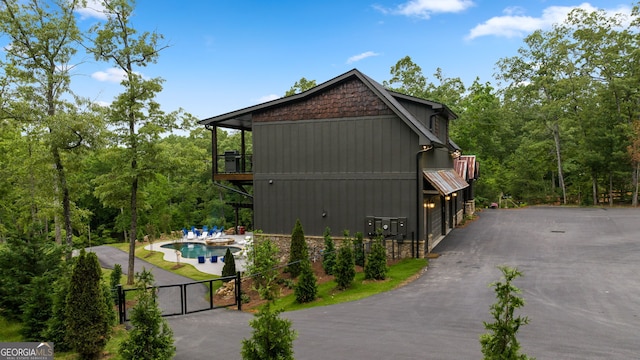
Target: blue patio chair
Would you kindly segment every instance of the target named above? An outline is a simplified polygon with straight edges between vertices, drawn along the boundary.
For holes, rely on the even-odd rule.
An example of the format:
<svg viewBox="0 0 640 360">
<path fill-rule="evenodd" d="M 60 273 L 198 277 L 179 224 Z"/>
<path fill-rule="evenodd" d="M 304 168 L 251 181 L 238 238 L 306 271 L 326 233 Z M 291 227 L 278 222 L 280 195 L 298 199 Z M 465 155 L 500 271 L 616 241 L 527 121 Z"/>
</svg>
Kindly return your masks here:
<svg viewBox="0 0 640 360">
<path fill-rule="evenodd" d="M 218 232 L 219 230 L 217 226 L 218 225 L 214 225 L 214 226 L 211 230 L 212 234 L 214 234 Z"/>
<path fill-rule="evenodd" d="M 199 236 L 200 238 L 201 234 L 200 230 L 196 229 L 195 228 L 195 233 L 198 238 Z"/>
<path fill-rule="evenodd" d="M 221 233 L 224 233 L 224 226 L 221 226 L 219 229 L 220 234 Z"/>
<path fill-rule="evenodd" d="M 210 257 L 212 258 L 210 259 L 211 263 L 217 263 L 218 261 L 218 256 L 214 255 Z"/>
<path fill-rule="evenodd" d="M 186 237 L 188 234 L 188 230 L 185 228 L 183 228 L 182 231 L 183 231 L 183 235 Z"/>
<path fill-rule="evenodd" d="M 205 257 L 203 256 L 198 256 L 198 263 L 205 263 Z"/>
<path fill-rule="evenodd" d="M 208 233 L 208 226 L 204 225 L 202 229 L 202 233 Z"/>
</svg>

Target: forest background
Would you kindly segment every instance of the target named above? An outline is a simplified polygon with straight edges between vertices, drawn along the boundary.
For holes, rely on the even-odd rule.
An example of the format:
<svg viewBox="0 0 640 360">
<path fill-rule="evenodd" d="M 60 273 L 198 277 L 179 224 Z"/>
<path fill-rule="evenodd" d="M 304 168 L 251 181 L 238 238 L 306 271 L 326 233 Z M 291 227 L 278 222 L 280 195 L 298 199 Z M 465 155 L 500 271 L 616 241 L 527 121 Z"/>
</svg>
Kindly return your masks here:
<svg viewBox="0 0 640 360">
<path fill-rule="evenodd" d="M 162 60 L 163 37 L 155 32 L 139 33 L 125 22 L 108 22 L 85 34 L 77 29 L 71 1 L 39 3 L 2 0 L 0 7 L 0 35 L 11 44 L 0 55 L 0 242 L 10 238 L 44 237 L 77 247 L 129 240 L 132 235 L 138 239 L 192 226 L 233 225 L 236 212 L 226 203 L 245 201 L 240 195 L 211 185 L 211 135 L 194 117 L 180 109 L 169 113 L 162 111 L 154 96 L 162 91 L 162 78 L 142 78 L 136 70 Z M 430 79 L 408 55 L 391 66 L 390 77 L 382 83 L 393 90 L 446 104 L 460 117 L 451 123 L 450 136 L 465 154 L 476 155 L 481 168 L 475 197 L 479 208 L 505 198 L 514 204 L 637 205 L 640 156 L 640 39 L 637 3 L 630 17 L 576 9 L 561 23 L 548 30 L 538 30 L 526 36 L 517 54 L 497 61 L 496 83 L 475 81 L 466 85 L 458 77 L 445 77 L 443 69 L 437 69 Z M 71 92 L 73 67 L 65 65 L 78 53 L 86 53 L 123 70 L 128 75 L 122 83 L 122 93 L 107 107 Z M 240 148 L 240 133 L 218 129 L 218 153 Z M 286 94 L 307 90 L 316 81 L 302 78 Z M 250 210 L 241 209 L 240 224 L 252 229 Z M 126 9 L 127 1 L 112 1 Z M 251 152 L 250 133 L 247 140 Z"/>
</svg>

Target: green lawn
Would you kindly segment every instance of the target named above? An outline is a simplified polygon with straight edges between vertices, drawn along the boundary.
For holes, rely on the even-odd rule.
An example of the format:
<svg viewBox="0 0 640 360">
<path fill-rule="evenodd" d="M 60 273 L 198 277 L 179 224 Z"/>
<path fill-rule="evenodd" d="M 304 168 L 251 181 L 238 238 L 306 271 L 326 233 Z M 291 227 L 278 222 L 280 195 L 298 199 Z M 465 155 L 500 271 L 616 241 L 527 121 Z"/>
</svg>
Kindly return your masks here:
<svg viewBox="0 0 640 360">
<path fill-rule="evenodd" d="M 143 245 L 136 246 L 136 257 L 155 265 L 165 270 L 170 271 L 176 274 L 190 278 L 196 281 L 212 279 L 220 277 L 215 275 L 204 273 L 196 269 L 193 265 L 185 263 L 181 263 L 182 267 L 176 269 L 177 262 L 164 261 L 163 256 L 165 255 L 161 252 L 151 251 L 145 250 Z M 125 243 L 119 243 L 110 245 L 127 252 L 129 251 L 129 244 Z M 123 271 L 126 271 L 127 264 L 121 264 Z"/>
<path fill-rule="evenodd" d="M 386 280 L 378 281 L 364 280 L 364 273 L 357 273 L 354 281 L 349 289 L 343 291 L 337 290 L 335 281 L 328 282 L 318 286 L 318 299 L 314 302 L 303 304 L 296 303 L 295 294 L 291 294 L 276 301 L 276 307 L 288 311 L 303 309 L 319 306 L 323 306 L 358 300 L 367 297 L 394 289 L 405 283 L 411 278 L 419 274 L 425 267 L 428 263 L 426 259 L 405 259 L 392 266 L 391 266 Z"/>
<path fill-rule="evenodd" d="M 3 317 L 0 317 L 0 338 L 2 342 L 20 342 L 24 341 L 21 332 L 22 326 L 21 322 L 9 320 Z"/>
</svg>

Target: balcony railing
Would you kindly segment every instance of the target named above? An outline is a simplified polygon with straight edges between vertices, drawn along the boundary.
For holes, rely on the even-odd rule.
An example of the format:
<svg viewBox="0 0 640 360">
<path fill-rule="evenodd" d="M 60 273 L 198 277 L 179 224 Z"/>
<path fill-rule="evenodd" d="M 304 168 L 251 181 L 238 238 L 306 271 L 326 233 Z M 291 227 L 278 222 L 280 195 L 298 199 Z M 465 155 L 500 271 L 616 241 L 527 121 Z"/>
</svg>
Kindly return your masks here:
<svg viewBox="0 0 640 360">
<path fill-rule="evenodd" d="M 246 174 L 252 172 L 252 155 L 246 153 L 244 157 L 236 150 L 232 151 L 225 151 L 225 153 L 217 156 L 216 163 L 216 174 Z"/>
</svg>

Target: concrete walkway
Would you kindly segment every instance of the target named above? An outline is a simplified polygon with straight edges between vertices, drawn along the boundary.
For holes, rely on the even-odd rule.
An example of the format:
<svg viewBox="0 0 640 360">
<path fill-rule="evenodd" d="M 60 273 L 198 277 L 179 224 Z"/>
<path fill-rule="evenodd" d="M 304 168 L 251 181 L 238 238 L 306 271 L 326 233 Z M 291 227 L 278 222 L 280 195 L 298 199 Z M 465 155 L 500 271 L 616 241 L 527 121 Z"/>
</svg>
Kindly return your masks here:
<svg viewBox="0 0 640 360">
<path fill-rule="evenodd" d="M 488 284 L 500 280 L 498 265 L 517 266 L 525 275 L 514 284 L 522 289 L 526 304 L 522 311 L 532 322 L 522 328 L 518 336 L 523 352 L 539 359 L 634 359 L 640 354 L 640 276 L 640 210 L 633 209 L 533 208 L 513 210 L 485 210 L 476 221 L 453 231 L 434 250 L 440 257 L 431 261 L 428 271 L 419 279 L 402 288 L 353 302 L 286 313 L 299 335 L 294 345 L 296 359 L 470 359 L 482 358 L 478 336 L 485 332 L 482 321 L 491 321 L 489 306 L 495 302 L 495 296 Z M 176 359 L 216 358 L 240 359 L 241 339 L 251 337 L 250 314 L 228 310 L 216 310 L 195 314 L 167 318 L 175 334 Z"/>
</svg>

